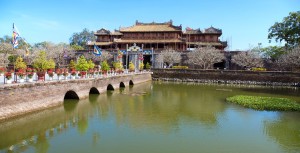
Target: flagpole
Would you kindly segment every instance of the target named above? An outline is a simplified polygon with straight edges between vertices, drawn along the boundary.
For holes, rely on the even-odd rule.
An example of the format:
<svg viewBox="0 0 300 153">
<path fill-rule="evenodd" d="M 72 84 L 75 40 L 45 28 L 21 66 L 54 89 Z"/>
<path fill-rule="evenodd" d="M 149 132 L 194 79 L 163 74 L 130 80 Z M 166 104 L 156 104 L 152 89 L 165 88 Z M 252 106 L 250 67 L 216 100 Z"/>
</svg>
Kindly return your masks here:
<svg viewBox="0 0 300 153">
<path fill-rule="evenodd" d="M 13 24 L 13 28 L 12 31 L 13 29 L 12 42 L 12 47 L 14 52 L 14 22 Z"/>
<path fill-rule="evenodd" d="M 14 35 L 15 30 L 14 23 L 13 24 L 13 31 L 12 40 L 12 44 L 13 52 L 15 47 L 14 45 L 15 41 L 14 38 L 15 40 Z M 17 81 L 15 69 L 15 63 L 13 63 L 14 73 L 14 81 Z"/>
</svg>

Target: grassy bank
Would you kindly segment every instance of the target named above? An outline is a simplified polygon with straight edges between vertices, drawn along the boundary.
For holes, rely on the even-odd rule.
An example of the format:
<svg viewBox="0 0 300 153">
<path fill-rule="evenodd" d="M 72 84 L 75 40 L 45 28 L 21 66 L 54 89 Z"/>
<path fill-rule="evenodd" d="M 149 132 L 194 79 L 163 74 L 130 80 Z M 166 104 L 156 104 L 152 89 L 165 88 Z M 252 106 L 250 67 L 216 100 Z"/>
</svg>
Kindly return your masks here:
<svg viewBox="0 0 300 153">
<path fill-rule="evenodd" d="M 237 95 L 232 97 L 226 98 L 226 101 L 233 103 L 235 103 L 241 105 L 245 107 L 254 109 L 259 110 L 270 110 L 274 111 L 278 110 L 283 111 L 300 111 L 300 104 L 292 100 L 285 98 L 266 97 L 252 96 Z"/>
</svg>

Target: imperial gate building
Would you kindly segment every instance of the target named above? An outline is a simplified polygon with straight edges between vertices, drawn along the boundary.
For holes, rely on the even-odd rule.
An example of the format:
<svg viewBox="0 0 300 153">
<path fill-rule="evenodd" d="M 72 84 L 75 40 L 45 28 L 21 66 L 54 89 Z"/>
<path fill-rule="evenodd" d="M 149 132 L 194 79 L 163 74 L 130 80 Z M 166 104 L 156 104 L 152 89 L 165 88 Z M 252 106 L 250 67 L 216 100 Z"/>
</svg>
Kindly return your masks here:
<svg viewBox="0 0 300 153">
<path fill-rule="evenodd" d="M 136 21 L 135 25 L 128 27 L 120 27 L 119 30 L 115 30 L 112 32 L 103 28 L 93 34 L 97 37 L 95 42 L 89 42 L 88 44 L 91 48 L 96 45 L 103 50 L 109 51 L 117 57 L 117 51 L 119 50 L 125 54 L 129 54 L 134 55 L 134 52 L 130 53 L 128 49 L 131 46 L 135 46 L 139 47 L 139 51 L 143 54 L 144 63 L 148 62 L 153 64 L 152 59 L 156 57 L 154 56 L 159 53 L 165 49 L 171 49 L 182 52 L 186 52 L 192 50 L 197 47 L 212 46 L 223 51 L 227 46 L 227 42 L 222 41 L 218 38 L 222 35 L 222 30 L 212 27 L 202 30 L 198 29 L 187 28 L 183 30 L 181 25 L 177 26 L 173 25 L 173 21 L 171 19 L 169 22 L 159 23 L 151 22 L 153 23 L 143 23 Z M 135 60 L 139 56 L 129 56 L 129 61 Z M 123 61 L 125 61 L 127 57 L 123 57 Z"/>
</svg>

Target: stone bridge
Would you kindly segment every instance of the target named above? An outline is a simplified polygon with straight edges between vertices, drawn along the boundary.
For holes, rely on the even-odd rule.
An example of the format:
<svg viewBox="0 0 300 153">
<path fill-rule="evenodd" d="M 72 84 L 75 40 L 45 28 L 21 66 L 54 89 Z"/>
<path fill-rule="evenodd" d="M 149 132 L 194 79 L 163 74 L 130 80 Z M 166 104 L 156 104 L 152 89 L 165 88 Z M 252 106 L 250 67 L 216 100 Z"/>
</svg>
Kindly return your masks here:
<svg viewBox="0 0 300 153">
<path fill-rule="evenodd" d="M 113 90 L 122 87 L 126 87 L 128 86 L 152 80 L 151 79 L 151 73 L 147 73 L 133 74 L 128 74 L 110 77 L 102 78 L 79 79 L 73 80 L 67 80 L 55 81 L 41 82 L 31 83 L 4 85 L 0 85 L 0 121 L 6 119 L 14 117 L 19 115 L 58 106 L 63 104 L 64 99 L 78 99 L 87 98 L 91 94 L 98 94 L 106 92 L 108 90 Z"/>
</svg>

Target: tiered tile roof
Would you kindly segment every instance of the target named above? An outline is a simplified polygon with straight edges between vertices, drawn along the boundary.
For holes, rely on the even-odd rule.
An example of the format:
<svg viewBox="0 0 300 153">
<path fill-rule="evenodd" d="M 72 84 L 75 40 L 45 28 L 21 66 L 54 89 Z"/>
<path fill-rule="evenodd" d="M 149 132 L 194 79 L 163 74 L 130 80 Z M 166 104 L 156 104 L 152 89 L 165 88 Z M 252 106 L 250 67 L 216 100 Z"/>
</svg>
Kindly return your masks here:
<svg viewBox="0 0 300 153">
<path fill-rule="evenodd" d="M 126 27 L 120 28 L 120 32 L 167 32 L 182 31 L 182 29 L 181 25 L 179 26 L 174 26 L 172 23 L 172 19 L 170 22 L 160 23 L 153 22 L 151 23 L 142 23 L 137 21 L 136 24 L 130 27 Z"/>
</svg>

